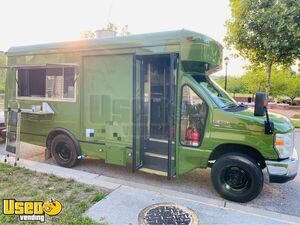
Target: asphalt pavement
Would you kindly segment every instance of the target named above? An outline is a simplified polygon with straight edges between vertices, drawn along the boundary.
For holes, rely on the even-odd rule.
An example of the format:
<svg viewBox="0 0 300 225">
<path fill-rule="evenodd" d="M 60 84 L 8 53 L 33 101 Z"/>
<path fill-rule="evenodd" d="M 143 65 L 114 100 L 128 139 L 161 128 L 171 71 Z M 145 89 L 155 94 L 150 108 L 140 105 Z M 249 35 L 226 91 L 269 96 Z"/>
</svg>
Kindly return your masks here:
<svg viewBox="0 0 300 225">
<path fill-rule="evenodd" d="M 210 169 L 197 169 L 181 177 L 173 179 L 169 181 L 164 177 L 138 172 L 133 174 L 130 168 L 126 168 L 118 166 L 106 164 L 102 160 L 98 160 L 87 158 L 78 164 L 74 169 L 100 175 L 120 180 L 125 186 L 129 182 L 143 185 L 163 188 L 166 190 L 181 192 L 183 193 L 196 195 L 214 200 L 220 200 L 224 201 L 213 189 L 210 179 Z M 294 180 L 283 184 L 265 184 L 262 193 L 257 198 L 250 202 L 242 204 L 240 205 L 257 208 L 300 217 L 300 175 L 298 175 Z M 26 143 L 22 143 L 21 158 L 37 161 L 44 162 L 51 164 L 56 164 L 51 159 L 44 161 L 44 148 Z M 295 137 L 295 145 L 298 152 L 300 155 L 300 130 L 297 130 Z M 0 146 L 0 153 L 3 149 L 4 145 Z M 298 173 L 300 174 L 300 167 Z"/>
</svg>

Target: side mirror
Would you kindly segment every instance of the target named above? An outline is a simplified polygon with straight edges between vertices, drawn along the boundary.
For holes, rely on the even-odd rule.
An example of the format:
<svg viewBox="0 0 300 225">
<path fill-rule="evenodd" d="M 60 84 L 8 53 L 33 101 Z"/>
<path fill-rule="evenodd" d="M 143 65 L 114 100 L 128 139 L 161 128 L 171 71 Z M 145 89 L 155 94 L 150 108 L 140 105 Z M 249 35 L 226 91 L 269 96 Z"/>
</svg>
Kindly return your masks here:
<svg viewBox="0 0 300 225">
<path fill-rule="evenodd" d="M 274 128 L 274 123 L 270 121 L 268 112 L 267 107 L 267 100 L 266 93 L 259 92 L 257 93 L 256 94 L 255 101 L 255 105 L 254 116 L 265 116 L 266 114 L 266 120 L 264 124 L 265 126 L 265 134 L 273 134 Z"/>
<path fill-rule="evenodd" d="M 254 116 L 264 116 L 265 114 L 266 109 L 267 105 L 267 100 L 266 93 L 261 92 L 257 92 L 259 93 L 256 93 L 255 101 L 255 105 Z"/>
</svg>

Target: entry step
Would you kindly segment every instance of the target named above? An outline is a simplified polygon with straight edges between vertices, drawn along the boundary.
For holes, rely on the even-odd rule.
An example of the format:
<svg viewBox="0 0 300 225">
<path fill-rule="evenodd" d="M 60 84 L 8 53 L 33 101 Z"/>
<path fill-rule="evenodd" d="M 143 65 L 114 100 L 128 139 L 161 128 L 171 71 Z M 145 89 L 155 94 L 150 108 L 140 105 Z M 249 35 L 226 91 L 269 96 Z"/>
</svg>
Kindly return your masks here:
<svg viewBox="0 0 300 225">
<path fill-rule="evenodd" d="M 11 145 L 7 145 L 6 147 L 6 151 L 11 153 L 16 154 L 16 146 Z"/>
<path fill-rule="evenodd" d="M 167 173 L 168 169 L 168 157 L 167 155 L 159 154 L 151 152 L 144 152 L 143 168 L 162 172 Z M 175 161 L 173 156 L 172 159 L 172 163 L 174 166 Z"/>
<path fill-rule="evenodd" d="M 167 172 L 160 171 L 152 169 L 146 168 L 141 168 L 140 171 L 151 174 L 153 174 L 161 176 L 167 176 Z"/>
</svg>

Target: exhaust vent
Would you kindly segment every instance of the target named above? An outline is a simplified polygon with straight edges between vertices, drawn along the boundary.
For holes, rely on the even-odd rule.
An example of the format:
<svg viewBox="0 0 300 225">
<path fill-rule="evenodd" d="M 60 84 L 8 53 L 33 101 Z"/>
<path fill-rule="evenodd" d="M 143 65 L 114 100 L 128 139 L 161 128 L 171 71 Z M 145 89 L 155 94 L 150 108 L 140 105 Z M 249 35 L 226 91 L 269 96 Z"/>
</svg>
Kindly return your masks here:
<svg viewBox="0 0 300 225">
<path fill-rule="evenodd" d="M 115 37 L 116 36 L 116 32 L 109 30 L 102 29 L 100 30 L 96 30 L 95 33 L 96 34 L 95 38 L 100 39 L 100 38 L 104 38 Z"/>
</svg>

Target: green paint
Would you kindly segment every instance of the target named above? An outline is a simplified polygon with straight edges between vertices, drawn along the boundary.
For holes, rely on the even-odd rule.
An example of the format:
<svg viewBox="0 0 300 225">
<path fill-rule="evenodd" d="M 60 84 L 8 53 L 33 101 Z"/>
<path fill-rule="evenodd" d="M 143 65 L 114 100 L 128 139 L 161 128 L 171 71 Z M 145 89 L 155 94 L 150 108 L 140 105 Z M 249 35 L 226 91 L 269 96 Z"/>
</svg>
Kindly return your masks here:
<svg viewBox="0 0 300 225">
<path fill-rule="evenodd" d="M 140 86 L 136 86 L 136 115 L 132 115 L 133 110 L 133 60 L 134 54 L 141 55 L 149 55 L 175 53 L 179 54 L 179 66 L 177 79 L 176 102 L 176 141 L 175 164 L 177 177 L 195 168 L 205 168 L 212 151 L 220 145 L 229 143 L 246 145 L 258 150 L 265 158 L 276 159 L 277 155 L 273 147 L 273 136 L 264 134 L 263 118 L 253 116 L 253 111 L 249 110 L 234 113 L 224 111 L 218 108 L 194 79 L 183 71 L 186 64 L 191 68 L 209 69 L 209 73 L 219 69 L 222 61 L 222 48 L 219 43 L 204 35 L 186 30 L 100 39 L 87 40 L 21 47 L 12 47 L 7 54 L 9 66 L 23 65 L 69 63 L 78 64 L 76 86 L 76 102 L 62 102 L 47 100 L 48 104 L 54 109 L 55 115 L 49 119 L 35 118 L 29 118 L 22 120 L 22 132 L 27 133 L 22 135 L 21 140 L 36 144 L 44 145 L 47 136 L 51 130 L 57 127 L 62 127 L 71 131 L 79 141 L 84 154 L 96 158 L 103 159 L 108 163 L 131 166 L 132 162 L 132 157 L 131 153 L 133 145 L 132 128 L 132 116 L 136 117 L 138 121 L 141 116 L 139 112 L 141 108 L 139 92 Z M 201 146 L 196 148 L 183 146 L 179 143 L 179 136 L 181 89 L 183 84 L 188 84 L 207 104 L 209 108 L 205 129 L 204 138 Z M 8 99 L 15 98 L 16 93 L 15 70 L 11 69 L 7 71 L 5 102 L 6 108 Z M 272 113 L 270 118 L 275 124 L 276 132 L 285 133 L 294 128 L 286 118 Z M 20 100 L 22 108 L 29 108 L 33 105 L 41 104 L 43 100 Z M 94 137 L 86 137 L 86 129 L 94 129 Z M 212 125 L 217 120 L 230 122 L 217 127 Z M 140 149 L 140 136 L 136 135 L 135 149 Z M 135 163 L 139 164 L 141 156 L 138 150 Z M 137 61 L 137 84 L 139 84 L 139 65 Z M 139 122 L 136 126 L 137 135 L 141 132 Z"/>
</svg>

